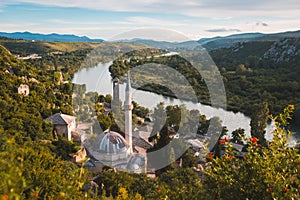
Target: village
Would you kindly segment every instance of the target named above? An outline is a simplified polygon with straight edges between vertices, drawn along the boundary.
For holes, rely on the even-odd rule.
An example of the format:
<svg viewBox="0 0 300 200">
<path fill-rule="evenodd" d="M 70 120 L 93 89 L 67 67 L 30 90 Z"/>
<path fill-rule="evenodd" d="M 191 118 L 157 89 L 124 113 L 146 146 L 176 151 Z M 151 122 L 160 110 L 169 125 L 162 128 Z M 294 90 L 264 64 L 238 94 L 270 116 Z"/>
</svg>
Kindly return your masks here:
<svg viewBox="0 0 300 200">
<path fill-rule="evenodd" d="M 119 132 L 110 129 L 102 130 L 96 116 L 89 116 L 91 119 L 83 121 L 78 121 L 77 117 L 61 113 L 57 113 L 45 119 L 53 124 L 53 138 L 57 139 L 61 136 L 69 141 L 78 143 L 81 147 L 79 151 L 74 154 L 70 155 L 72 161 L 77 164 L 84 164 L 85 168 L 93 172 L 101 172 L 103 168 L 107 167 L 118 170 L 134 173 L 145 173 L 150 177 L 155 177 L 156 167 L 148 164 L 147 151 L 155 145 L 155 139 L 150 142 L 153 132 L 153 121 L 144 118 L 138 117 L 138 124 L 132 122 L 132 109 L 133 111 L 130 77 L 128 72 L 126 83 L 125 100 L 123 107 L 121 104 L 119 90 L 119 79 L 115 78 L 112 82 L 113 96 L 110 103 L 105 102 L 101 103 L 105 110 L 103 114 L 107 116 L 112 112 L 117 116 L 125 117 L 122 121 L 124 130 Z M 207 163 L 205 157 L 209 151 L 205 144 L 209 138 L 199 135 L 187 138 L 180 138 L 180 134 L 176 132 L 173 128 L 169 127 L 168 134 L 171 140 L 176 140 L 183 139 L 187 144 L 193 155 L 197 160 L 198 165 L 191 168 L 201 175 Z M 85 111 L 92 115 L 91 109 L 87 104 L 75 105 L 75 115 L 80 111 Z M 243 144 L 232 143 L 233 147 L 239 152 L 238 156 L 243 158 Z M 85 94 L 73 94 L 73 97 L 80 97 L 85 98 Z M 178 159 L 177 164 L 180 168 L 182 164 L 182 159 Z M 184 149 L 183 154 L 188 149 Z M 124 111 L 124 114 L 119 114 Z M 225 150 L 222 150 L 224 155 Z"/>
</svg>

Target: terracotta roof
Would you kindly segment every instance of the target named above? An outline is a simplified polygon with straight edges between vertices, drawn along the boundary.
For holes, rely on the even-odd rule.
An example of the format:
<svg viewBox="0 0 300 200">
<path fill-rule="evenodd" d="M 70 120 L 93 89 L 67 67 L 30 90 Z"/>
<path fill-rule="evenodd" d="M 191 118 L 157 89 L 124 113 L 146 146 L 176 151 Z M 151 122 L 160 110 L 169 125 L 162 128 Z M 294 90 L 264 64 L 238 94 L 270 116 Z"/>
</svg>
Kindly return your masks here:
<svg viewBox="0 0 300 200">
<path fill-rule="evenodd" d="M 52 122 L 53 124 L 58 125 L 66 125 L 71 123 L 76 117 L 64 114 L 58 113 L 55 114 L 47 118 L 46 121 Z"/>
</svg>

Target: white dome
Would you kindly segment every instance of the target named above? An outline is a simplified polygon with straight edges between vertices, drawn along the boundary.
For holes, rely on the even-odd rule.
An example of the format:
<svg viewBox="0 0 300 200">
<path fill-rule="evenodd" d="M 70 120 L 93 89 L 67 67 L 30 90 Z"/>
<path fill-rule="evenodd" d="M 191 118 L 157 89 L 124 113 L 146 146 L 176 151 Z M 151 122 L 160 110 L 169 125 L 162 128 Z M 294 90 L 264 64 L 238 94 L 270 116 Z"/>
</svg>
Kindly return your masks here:
<svg viewBox="0 0 300 200">
<path fill-rule="evenodd" d="M 124 138 L 119 134 L 115 132 L 103 132 L 104 135 L 99 145 L 99 151 L 100 153 L 115 154 L 126 152 L 128 148 L 128 146 Z"/>
</svg>

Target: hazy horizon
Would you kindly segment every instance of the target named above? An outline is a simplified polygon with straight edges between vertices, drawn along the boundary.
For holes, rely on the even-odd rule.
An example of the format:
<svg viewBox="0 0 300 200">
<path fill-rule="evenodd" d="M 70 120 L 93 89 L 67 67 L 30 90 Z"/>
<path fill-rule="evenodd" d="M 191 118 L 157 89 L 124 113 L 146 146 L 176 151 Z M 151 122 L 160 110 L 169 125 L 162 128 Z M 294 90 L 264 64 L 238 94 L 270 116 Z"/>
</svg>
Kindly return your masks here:
<svg viewBox="0 0 300 200">
<path fill-rule="evenodd" d="M 299 30 L 300 20 L 300 6 L 297 0 L 289 0 L 283 3 L 279 0 L 271 1 L 260 1 L 242 2 L 234 0 L 223 2 L 217 1 L 197 0 L 182 1 L 176 0 L 172 2 L 168 2 L 163 0 L 155 0 L 141 1 L 133 0 L 121 2 L 116 0 L 107 1 L 101 0 L 97 1 L 89 0 L 84 1 L 74 0 L 71 4 L 66 0 L 40 1 L 42 0 L 4 0 L 0 2 L 0 30 L 3 32 L 22 32 L 26 31 L 45 34 L 53 33 L 64 34 L 72 34 L 80 36 L 87 36 L 90 38 L 99 38 L 107 40 L 119 34 L 137 29 L 164 29 L 174 31 L 192 40 L 210 37 L 231 35 L 233 34 L 258 32 L 263 33 L 274 33 Z"/>
</svg>

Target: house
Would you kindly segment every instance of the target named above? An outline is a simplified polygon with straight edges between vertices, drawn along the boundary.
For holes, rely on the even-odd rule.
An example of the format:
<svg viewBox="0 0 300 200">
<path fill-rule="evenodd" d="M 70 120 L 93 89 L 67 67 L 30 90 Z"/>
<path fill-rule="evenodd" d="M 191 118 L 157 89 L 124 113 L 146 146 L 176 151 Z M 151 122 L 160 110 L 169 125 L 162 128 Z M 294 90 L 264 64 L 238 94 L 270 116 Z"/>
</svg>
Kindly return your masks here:
<svg viewBox="0 0 300 200">
<path fill-rule="evenodd" d="M 72 157 L 72 161 L 75 163 L 81 163 L 85 161 L 87 156 L 87 153 L 85 148 L 84 147 L 80 147 L 82 148 L 75 153 L 76 154 L 71 154 L 70 156 Z"/>
<path fill-rule="evenodd" d="M 23 94 L 21 95 L 28 96 L 29 94 L 29 86 L 25 84 L 21 84 L 18 88 L 18 94 Z"/>
<path fill-rule="evenodd" d="M 56 134 L 59 134 L 66 138 L 70 141 L 72 137 L 72 132 L 75 132 L 76 126 L 76 117 L 60 113 L 57 113 L 47 118 L 46 121 L 48 121 L 52 123 L 54 127 L 53 130 L 54 136 L 56 136 Z"/>
</svg>

